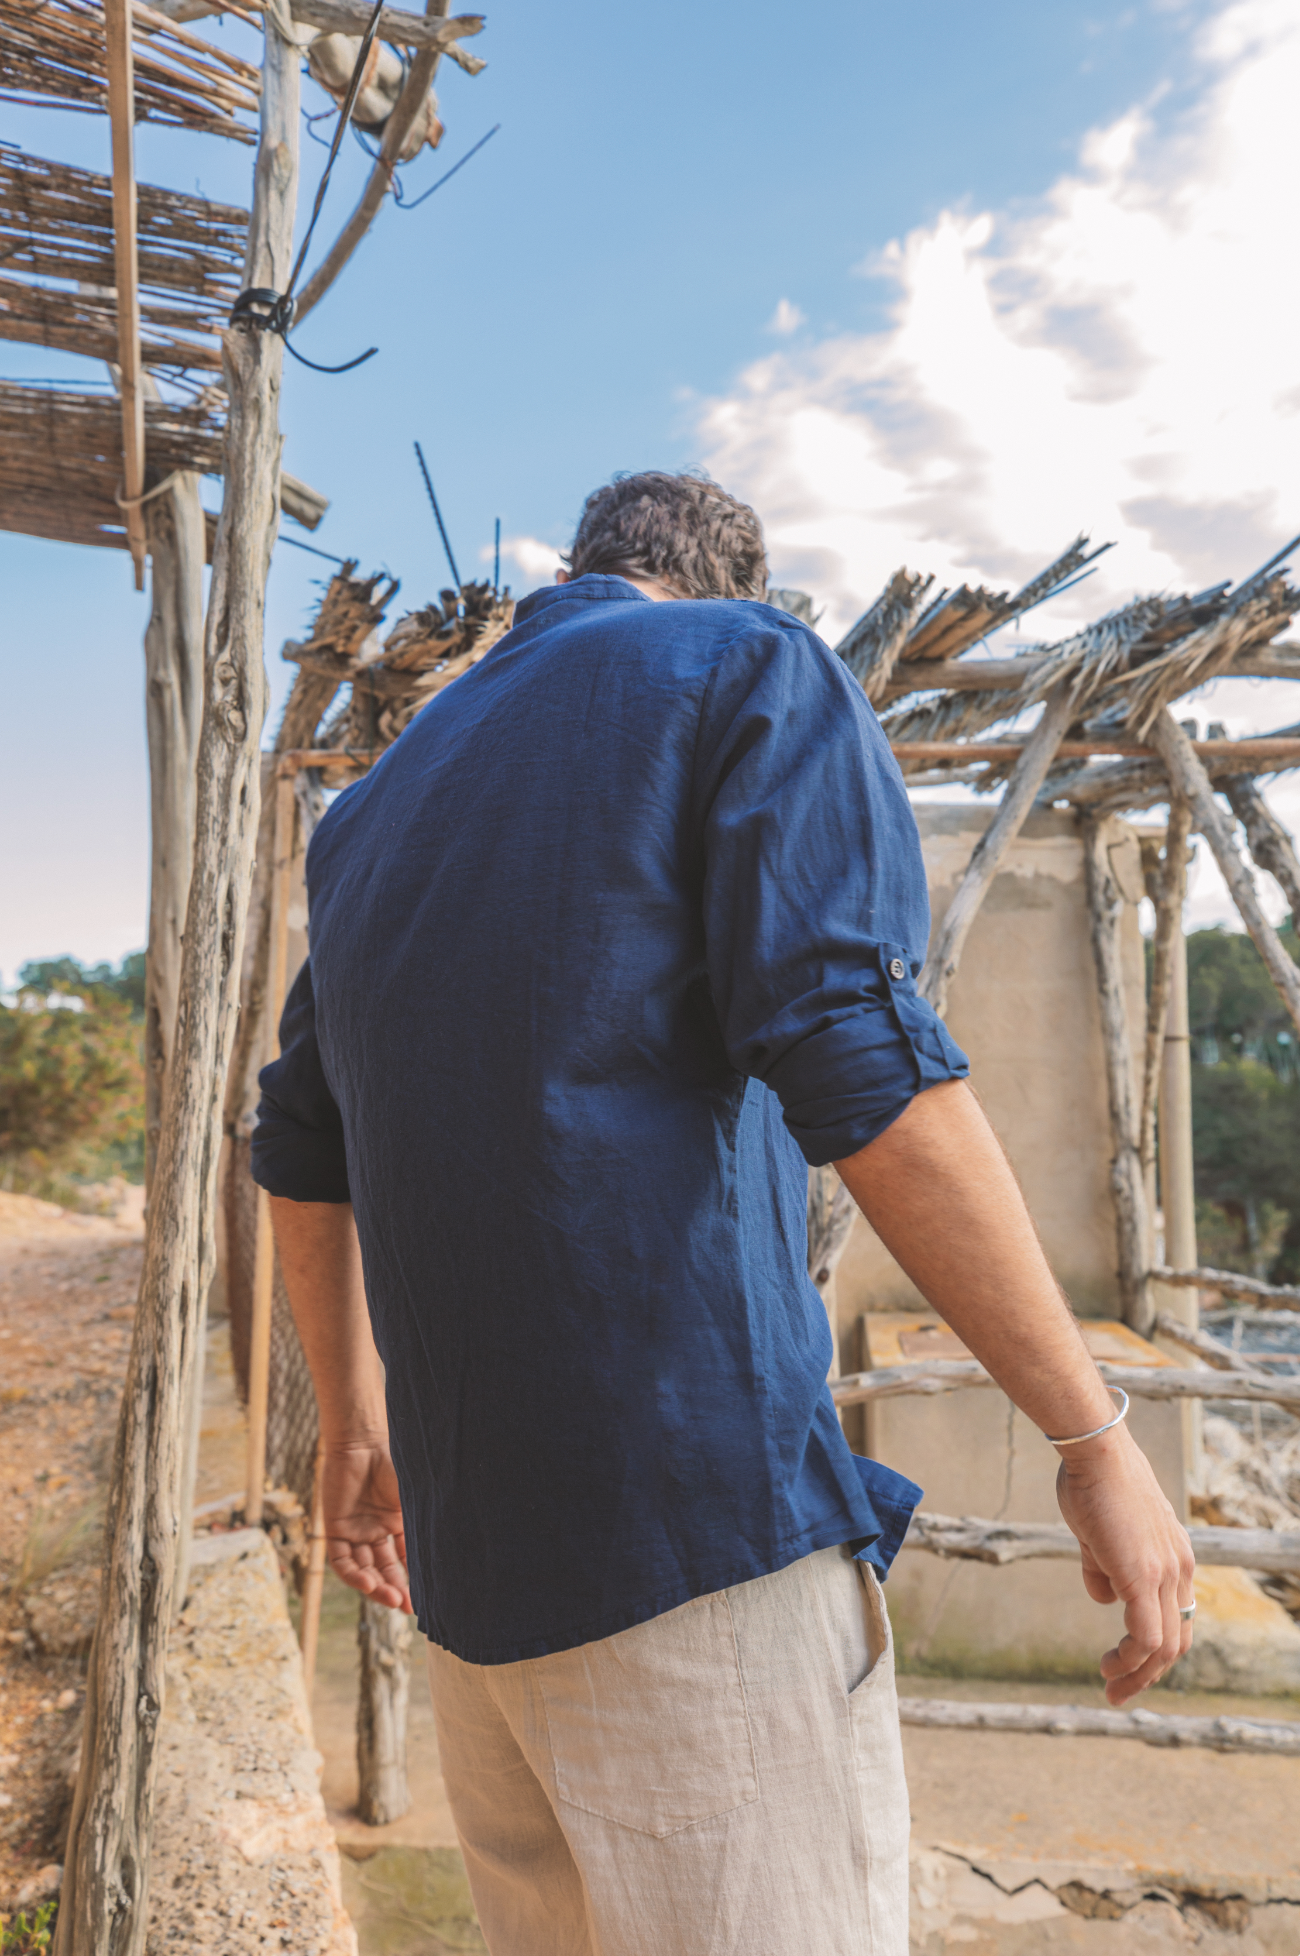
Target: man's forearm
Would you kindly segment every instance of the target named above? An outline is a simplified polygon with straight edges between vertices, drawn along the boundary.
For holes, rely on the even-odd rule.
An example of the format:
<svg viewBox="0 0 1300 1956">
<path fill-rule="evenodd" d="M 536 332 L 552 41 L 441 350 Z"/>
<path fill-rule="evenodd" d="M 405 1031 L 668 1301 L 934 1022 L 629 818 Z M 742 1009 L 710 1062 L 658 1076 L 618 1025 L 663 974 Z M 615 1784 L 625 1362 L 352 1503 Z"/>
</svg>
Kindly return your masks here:
<svg viewBox="0 0 1300 1956">
<path fill-rule="evenodd" d="M 923 1092 L 881 1136 L 838 1166 L 841 1177 L 895 1259 L 1013 1400 L 1046 1434 L 1062 1437 L 1091 1434 L 1115 1417 L 1111 1400 L 1048 1266 L 1014 1177 L 973 1093 L 963 1082 L 949 1082 Z M 1111 1703 L 1122 1703 L 1158 1679 L 1190 1644 L 1194 1564 L 1187 1536 L 1126 1427 L 1120 1426 L 1062 1451 L 1057 1490 L 1063 1514 L 1080 1541 L 1083 1582 L 1094 1601 L 1124 1603 L 1126 1634 L 1100 1661 Z"/>
<path fill-rule="evenodd" d="M 271 1196 L 272 1219 L 281 1268 L 317 1396 L 323 1438 L 328 1446 L 387 1442 L 387 1424 L 382 1366 L 373 1341 L 364 1288 L 360 1252 L 352 1207 L 348 1204 L 304 1203 Z"/>
<path fill-rule="evenodd" d="M 972 1090 L 956 1080 L 926 1090 L 875 1142 L 835 1166 L 852 1195 L 895 1260 L 1018 1406 L 1046 1433 L 1067 1435 L 1088 1432 L 1113 1417 L 1113 1405 L 1047 1263 L 1016 1180 Z"/>
</svg>

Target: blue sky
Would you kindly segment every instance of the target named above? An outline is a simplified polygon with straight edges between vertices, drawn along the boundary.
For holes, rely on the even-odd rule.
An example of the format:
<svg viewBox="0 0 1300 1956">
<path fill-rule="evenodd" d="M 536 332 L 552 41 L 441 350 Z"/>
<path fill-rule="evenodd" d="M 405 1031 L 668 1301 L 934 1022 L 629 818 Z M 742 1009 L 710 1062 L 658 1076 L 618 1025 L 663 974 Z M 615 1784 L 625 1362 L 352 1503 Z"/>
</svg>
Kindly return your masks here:
<svg viewBox="0 0 1300 1956">
<path fill-rule="evenodd" d="M 1251 167 L 1276 173 L 1248 94 L 1291 53 L 1289 3 L 1099 6 L 829 0 L 813 17 L 766 0 L 632 10 L 578 0 L 538 9 L 500 0 L 474 47 L 490 64 L 473 80 L 445 63 L 438 85 L 447 137 L 407 171 L 413 195 L 498 121 L 501 133 L 418 213 L 388 208 L 341 283 L 301 330 L 303 352 L 337 362 L 377 342 L 380 355 L 352 375 L 329 378 L 287 365 L 285 466 L 332 498 L 315 543 L 403 579 L 390 620 L 435 592 L 446 574 L 410 449 L 423 442 L 464 572 L 489 545 L 496 516 L 516 549 L 505 575 L 524 589 L 570 535 L 585 492 L 618 468 L 707 464 L 761 509 L 778 579 L 806 584 L 843 624 L 906 551 L 913 567 L 1005 580 L 1049 555 L 1082 525 L 1121 539 L 1085 616 L 1119 593 L 1196 577 L 1198 551 L 1242 576 L 1289 516 L 1285 454 L 1266 400 L 1210 400 L 1193 411 L 1153 400 L 1151 373 L 1175 371 L 1185 325 L 1160 307 L 1197 244 L 1188 195 L 1227 186 L 1215 233 L 1250 251 Z M 33 956 L 117 957 L 142 941 L 147 887 L 140 641 L 146 614 L 124 555 L 1 535 L 4 682 L 10 732 L 4 777 L 0 973 Z M 251 153 L 231 143 L 142 128 L 140 178 L 246 203 Z M 276 704 L 286 688 L 279 643 L 301 631 L 326 565 L 282 547 L 272 569 L 266 646 Z M 8 109 L 5 135 L 34 151 L 106 168 L 106 122 Z M 3 343 L 0 370 L 12 376 L 96 374 L 90 364 Z M 365 159 L 346 144 L 317 237 L 327 241 L 363 181 Z M 1297 713 L 1245 695 L 1215 709 L 1273 725 Z M 980 405 L 1025 396 L 1034 412 L 983 424 Z M 1253 364 L 1273 389 L 1285 355 L 1270 345 Z M 247 29 L 208 24 L 230 47 L 248 48 Z M 1224 423 L 1258 430 L 1222 453 Z M 961 471 L 951 457 L 976 451 L 992 459 Z M 304 145 L 307 182 L 324 151 Z"/>
</svg>

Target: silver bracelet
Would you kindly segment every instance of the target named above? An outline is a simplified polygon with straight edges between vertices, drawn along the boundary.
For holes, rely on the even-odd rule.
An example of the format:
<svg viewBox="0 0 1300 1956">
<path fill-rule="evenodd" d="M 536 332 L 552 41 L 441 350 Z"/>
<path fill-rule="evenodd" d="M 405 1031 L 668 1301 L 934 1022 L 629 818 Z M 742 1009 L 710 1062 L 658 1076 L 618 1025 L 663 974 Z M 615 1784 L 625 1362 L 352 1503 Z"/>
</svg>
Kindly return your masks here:
<svg viewBox="0 0 1300 1956">
<path fill-rule="evenodd" d="M 1091 1431 L 1080 1435 L 1063 1438 L 1045 1435 L 1051 1445 L 1062 1447 L 1078 1444 L 1099 1436 L 1111 1430 L 1123 1421 L 1128 1414 L 1130 1403 L 1129 1396 L 1123 1388 L 1109 1387 L 1106 1389 L 1121 1402 L 1120 1409 L 1113 1419 Z"/>
</svg>

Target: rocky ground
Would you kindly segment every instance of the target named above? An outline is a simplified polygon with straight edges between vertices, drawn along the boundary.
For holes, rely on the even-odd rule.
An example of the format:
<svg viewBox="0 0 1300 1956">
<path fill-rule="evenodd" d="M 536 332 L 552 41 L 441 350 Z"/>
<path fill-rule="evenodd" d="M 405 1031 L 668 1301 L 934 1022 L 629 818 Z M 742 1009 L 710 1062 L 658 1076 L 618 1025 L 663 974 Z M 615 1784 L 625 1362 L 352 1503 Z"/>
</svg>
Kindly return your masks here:
<svg viewBox="0 0 1300 1956">
<path fill-rule="evenodd" d="M 79 1738 L 85 1662 L 97 1597 L 104 1494 L 140 1274 L 142 1231 L 137 1217 L 76 1216 L 28 1197 L 0 1194 L 0 1911 L 38 1901 L 53 1888 Z"/>
</svg>

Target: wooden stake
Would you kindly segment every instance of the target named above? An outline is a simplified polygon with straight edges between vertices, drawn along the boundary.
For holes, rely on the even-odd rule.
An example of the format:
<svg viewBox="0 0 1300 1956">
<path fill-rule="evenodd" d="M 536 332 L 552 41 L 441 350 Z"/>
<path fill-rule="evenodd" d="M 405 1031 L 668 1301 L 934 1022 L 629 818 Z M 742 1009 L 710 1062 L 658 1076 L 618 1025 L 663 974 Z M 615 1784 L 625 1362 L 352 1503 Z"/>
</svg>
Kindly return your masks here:
<svg viewBox="0 0 1300 1956">
<path fill-rule="evenodd" d="M 1107 820 L 1085 816 L 1081 828 L 1107 1080 L 1112 1146 L 1111 1185 L 1116 1215 L 1119 1288 L 1123 1319 L 1142 1336 L 1148 1336 L 1155 1316 L 1148 1277 L 1151 1258 L 1149 1212 L 1140 1152 L 1140 1110 L 1135 1087 L 1120 944 L 1120 924 L 1126 902 L 1110 863 Z"/>
<path fill-rule="evenodd" d="M 1238 851 L 1230 819 L 1216 802 L 1210 780 L 1189 739 L 1167 708 L 1163 710 L 1152 726 L 1152 738 L 1163 760 L 1172 786 L 1191 803 L 1196 827 L 1209 843 L 1239 912 L 1296 1027 L 1300 1031 L 1300 972 L 1262 912 L 1253 876 Z"/>
<path fill-rule="evenodd" d="M 278 399 L 283 347 L 276 336 L 231 328 L 224 344 L 229 405 L 222 510 L 215 549 L 205 641 L 204 711 L 197 767 L 195 846 L 185 930 L 175 1057 L 163 1112 L 157 1167 L 147 1220 L 144 1269 L 107 1504 L 108 1525 L 97 1627 L 86 1679 L 86 1734 L 72 1811 L 55 1941 L 55 1956 L 143 1956 L 147 1919 L 157 1731 L 163 1700 L 167 1635 L 176 1571 L 184 1430 L 200 1311 L 212 1271 L 221 1088 L 233 1041 L 240 961 L 259 805 L 260 737 L 267 699 L 262 647 L 266 579 L 278 523 Z M 280 289 L 287 276 L 296 196 L 299 117 L 299 56 L 283 0 L 266 10 L 261 134 L 245 282 Z"/>
<path fill-rule="evenodd" d="M 139 500 L 144 488 L 145 445 L 138 284 L 136 191 L 133 160 L 134 72 L 130 0 L 105 0 L 107 96 L 111 130 L 115 274 L 118 333 L 119 384 L 123 430 L 123 497 L 128 544 L 133 562 L 136 590 L 143 591 L 147 534 Z"/>
<path fill-rule="evenodd" d="M 358 1815 L 366 1825 L 385 1826 L 401 1817 L 412 1805 L 406 1766 L 406 1741 L 409 1688 L 410 1617 L 405 1613 L 361 1597 L 357 1634 L 360 1657 L 360 1685 L 357 1717 Z"/>
<path fill-rule="evenodd" d="M 313 1690 L 318 1651 L 320 1620 L 326 1562 L 326 1539 L 323 1494 L 324 1446 L 322 1442 L 318 1447 L 314 1479 L 309 1534 L 308 1561 L 301 1606 L 300 1644 L 305 1685 L 309 1706 Z"/>
<path fill-rule="evenodd" d="M 950 984 L 957 971 L 965 940 L 1006 851 L 1019 833 L 1057 753 L 1073 712 L 1069 684 L 1063 684 L 1048 695 L 1040 720 L 1022 749 L 994 820 L 977 845 L 939 928 L 920 979 L 919 989 L 941 1015 L 946 1013 Z"/>
<path fill-rule="evenodd" d="M 1156 925 L 1153 944 L 1152 975 L 1148 1007 L 1141 1125 L 1141 1157 L 1144 1170 L 1149 1172 L 1155 1161 L 1156 1116 L 1174 966 L 1175 938 L 1181 936 L 1183 906 L 1186 892 L 1187 846 L 1192 814 L 1186 801 L 1176 797 L 1171 803 L 1160 872 L 1147 885 L 1156 909 Z"/>
<path fill-rule="evenodd" d="M 247 1526 L 260 1525 L 263 1505 L 269 1399 L 270 1351 L 274 1285 L 275 1253 L 268 1195 L 258 1188 L 249 1367 L 247 1479 L 245 1518 Z M 279 1027 L 287 986 L 288 907 L 296 808 L 292 775 L 282 772 L 276 778 L 270 901 L 270 953 L 264 1023 L 264 1063 L 271 1063 L 279 1054 Z"/>
</svg>

